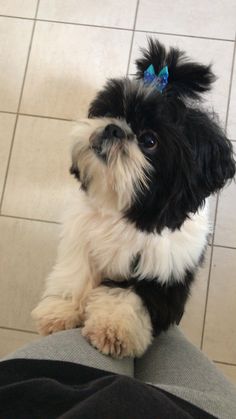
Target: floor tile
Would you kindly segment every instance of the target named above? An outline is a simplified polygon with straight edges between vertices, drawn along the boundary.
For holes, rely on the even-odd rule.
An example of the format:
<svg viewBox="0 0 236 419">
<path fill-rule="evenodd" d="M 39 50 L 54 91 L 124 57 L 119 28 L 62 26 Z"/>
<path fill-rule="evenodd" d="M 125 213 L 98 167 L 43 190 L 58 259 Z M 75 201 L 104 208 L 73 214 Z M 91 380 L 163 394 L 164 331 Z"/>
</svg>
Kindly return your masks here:
<svg viewBox="0 0 236 419">
<path fill-rule="evenodd" d="M 32 29 L 33 22 L 26 20 L 10 18 L 4 18 L 0 17 L 0 110 L 9 111 L 16 111 L 18 105 L 23 79 L 26 63 Z"/>
<path fill-rule="evenodd" d="M 0 114 L 0 201 L 1 199 L 2 191 L 4 183 L 7 166 L 10 149 L 12 138 L 15 122 L 16 116 L 11 114 Z"/>
<path fill-rule="evenodd" d="M 23 116 L 20 116 L 18 120 L 11 160 L 8 175 L 2 210 L 2 214 L 54 221 L 59 221 L 65 205 L 72 193 L 77 192 L 78 185 L 76 181 L 69 173 L 69 169 L 71 165 L 70 157 L 71 143 L 71 133 L 73 124 L 70 122 L 53 120 Z"/>
<path fill-rule="evenodd" d="M 217 363 L 215 363 L 215 364 L 220 371 L 221 369 L 221 371 L 232 383 L 236 385 L 236 366 L 223 364 Z"/>
<path fill-rule="evenodd" d="M 119 3 L 115 0 L 69 0 L 49 0 L 41 0 L 38 13 L 39 18 L 44 19 L 84 24 L 128 28 L 133 28 L 136 6 L 137 0 L 119 0 Z"/>
<path fill-rule="evenodd" d="M 214 248 L 211 276 L 205 328 L 203 349 L 213 360 L 236 364 L 236 328 L 235 324 L 236 312 L 236 283 L 235 279 L 236 265 L 236 249 Z"/>
<path fill-rule="evenodd" d="M 223 190 L 220 195 L 218 206 L 217 215 L 215 237 L 215 244 L 232 247 L 236 247 L 236 182 L 232 181 L 230 185 Z M 234 149 L 236 154 L 236 143 L 234 143 Z"/>
<path fill-rule="evenodd" d="M 102 86 L 106 79 L 112 76 L 120 76 L 126 74 L 132 32 L 109 29 L 42 22 L 37 22 L 29 65 L 21 108 L 21 112 L 35 114 L 65 118 L 77 118 L 86 115 L 89 102 L 94 96 L 96 90 Z"/>
<path fill-rule="evenodd" d="M 212 0 L 200 0 L 197 2 L 193 0 L 179 0 L 175 2 L 171 0 L 165 0 L 165 2 L 159 2 L 151 0 L 140 0 L 137 22 L 136 28 L 148 31 L 154 31 L 168 33 L 181 34 L 195 36 L 200 36 L 213 38 L 234 39 L 235 35 L 235 27 L 236 5 L 235 0 L 228 0 L 223 2 L 220 0 L 210 1 Z"/>
<path fill-rule="evenodd" d="M 214 222 L 216 206 L 217 196 L 217 194 L 216 194 L 209 196 L 209 211 L 210 223 L 213 224 Z"/>
<path fill-rule="evenodd" d="M 235 58 L 234 67 L 234 71 L 232 83 L 232 88 L 230 100 L 229 111 L 228 122 L 227 127 L 228 137 L 234 140 L 236 139 L 236 56 Z"/>
<path fill-rule="evenodd" d="M 12 330 L 2 329 L 0 327 L 0 358 L 4 357 L 9 354 L 26 345 L 29 343 L 39 339 L 39 337 L 37 334 L 22 332 Z"/>
<path fill-rule="evenodd" d="M 203 324 L 206 298 L 206 294 L 208 281 L 209 268 L 211 248 L 208 248 L 205 259 L 204 265 L 200 268 L 192 288 L 191 295 L 187 303 L 185 313 L 182 319 L 180 326 L 183 331 L 190 341 L 200 348 L 201 342 Z"/>
<path fill-rule="evenodd" d="M 33 18 L 35 15 L 36 8 L 37 4 L 37 0 L 0 0 L 0 14 L 3 15 L 11 16 L 24 17 Z"/>
<path fill-rule="evenodd" d="M 217 195 L 211 195 L 209 198 L 209 217 L 210 229 L 211 231 L 209 235 L 208 242 L 210 246 L 212 243 L 213 234 L 214 230 L 215 214 L 216 209 Z"/>
<path fill-rule="evenodd" d="M 28 330 L 34 330 L 34 324 L 31 318 L 30 313 L 38 301 L 43 287 L 44 279 L 51 269 L 55 259 L 59 226 L 54 224 L 22 220 L 4 217 L 0 217 L 0 272 L 1 282 L 0 305 L 0 326 Z"/>
<path fill-rule="evenodd" d="M 150 36 L 155 39 L 159 39 L 164 45 L 168 46 L 178 47 L 186 52 L 190 58 L 194 59 L 206 64 L 212 63 L 214 72 L 218 78 L 216 82 L 214 83 L 212 92 L 205 94 L 206 102 L 206 106 L 211 110 L 212 106 L 220 116 L 222 123 L 224 123 L 226 115 L 228 95 L 230 80 L 233 51 L 233 42 L 219 41 L 204 39 L 199 39 L 169 35 L 158 35 L 136 32 L 134 39 L 133 49 L 131 57 L 131 63 L 129 71 L 131 74 L 135 73 L 135 59 L 140 56 L 140 47 L 145 47 L 147 44 L 147 37 Z"/>
</svg>

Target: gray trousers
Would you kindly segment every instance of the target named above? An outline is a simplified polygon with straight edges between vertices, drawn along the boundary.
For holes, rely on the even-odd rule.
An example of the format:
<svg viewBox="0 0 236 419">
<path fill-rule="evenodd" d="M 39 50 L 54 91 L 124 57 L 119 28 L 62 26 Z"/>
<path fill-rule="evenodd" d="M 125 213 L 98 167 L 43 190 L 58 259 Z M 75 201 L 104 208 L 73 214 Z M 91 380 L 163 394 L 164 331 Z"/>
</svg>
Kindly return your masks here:
<svg viewBox="0 0 236 419">
<path fill-rule="evenodd" d="M 188 341 L 176 326 L 159 336 L 142 358 L 133 360 L 129 358 L 121 360 L 116 360 L 101 354 L 87 343 L 80 333 L 79 329 L 70 330 L 57 333 L 41 339 L 19 350 L 3 359 L 27 358 L 36 359 L 58 360 L 72 362 L 116 373 L 130 376 L 163 389 L 199 407 L 218 418 L 223 419 L 236 419 L 236 387 L 229 382 L 216 368 L 214 364 L 205 357 L 203 353 Z"/>
</svg>

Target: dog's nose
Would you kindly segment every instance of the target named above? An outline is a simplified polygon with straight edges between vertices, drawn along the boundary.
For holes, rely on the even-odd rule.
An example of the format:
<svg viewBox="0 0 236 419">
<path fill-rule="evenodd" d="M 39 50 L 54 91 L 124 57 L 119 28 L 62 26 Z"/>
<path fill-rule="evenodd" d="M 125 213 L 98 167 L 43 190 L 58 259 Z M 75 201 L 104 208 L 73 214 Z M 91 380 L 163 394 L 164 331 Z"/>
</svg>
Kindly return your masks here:
<svg viewBox="0 0 236 419">
<path fill-rule="evenodd" d="M 121 139 L 125 137 L 125 132 L 118 126 L 114 124 L 108 124 L 104 130 L 104 134 L 105 138 L 110 139 Z"/>
</svg>

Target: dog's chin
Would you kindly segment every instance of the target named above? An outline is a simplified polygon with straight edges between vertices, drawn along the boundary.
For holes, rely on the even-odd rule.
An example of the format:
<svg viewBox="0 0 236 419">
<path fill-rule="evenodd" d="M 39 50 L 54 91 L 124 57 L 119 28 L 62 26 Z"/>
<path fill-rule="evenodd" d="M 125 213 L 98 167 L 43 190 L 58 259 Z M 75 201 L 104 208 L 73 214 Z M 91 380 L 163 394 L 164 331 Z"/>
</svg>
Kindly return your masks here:
<svg viewBox="0 0 236 419">
<path fill-rule="evenodd" d="M 120 211 L 124 211 L 128 209 L 133 201 L 134 197 L 134 182 L 126 175 L 127 171 L 125 168 L 129 166 L 129 160 L 127 157 L 127 152 L 124 145 L 110 144 L 105 146 L 90 146 L 87 155 L 88 166 L 83 165 L 84 161 L 78 164 L 78 167 L 83 167 L 80 177 L 82 188 L 97 207 L 103 210 Z"/>
</svg>

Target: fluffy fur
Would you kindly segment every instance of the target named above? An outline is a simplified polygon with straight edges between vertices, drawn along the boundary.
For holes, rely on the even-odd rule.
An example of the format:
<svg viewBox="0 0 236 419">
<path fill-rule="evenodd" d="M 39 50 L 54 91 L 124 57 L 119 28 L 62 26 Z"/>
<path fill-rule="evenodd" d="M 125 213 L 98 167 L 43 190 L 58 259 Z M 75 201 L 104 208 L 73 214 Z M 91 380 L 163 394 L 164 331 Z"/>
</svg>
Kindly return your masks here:
<svg viewBox="0 0 236 419">
<path fill-rule="evenodd" d="M 102 352 L 114 356 L 141 356 L 156 335 L 181 319 L 194 275 L 203 258 L 209 232 L 207 197 L 222 188 L 235 174 L 235 165 L 230 142 L 216 122 L 204 111 L 199 108 L 200 95 L 209 89 L 214 77 L 210 67 L 188 61 L 183 53 L 173 48 L 167 53 L 164 47 L 156 41 L 150 40 L 148 48 L 137 62 L 137 77 L 135 81 L 128 78 L 110 80 L 91 104 L 88 119 L 78 122 L 75 132 L 76 141 L 72 153 L 71 173 L 81 182 L 81 188 L 63 223 L 57 261 L 46 282 L 46 288 L 41 301 L 33 312 L 40 332 L 46 334 L 73 327 L 82 326 L 82 334 Z M 167 64 L 169 69 L 169 84 L 161 95 L 152 84 L 148 86 L 143 83 L 143 73 L 150 64 L 154 65 L 156 74 Z"/>
</svg>

